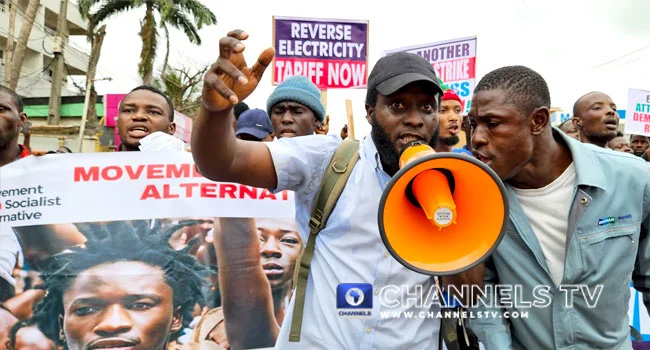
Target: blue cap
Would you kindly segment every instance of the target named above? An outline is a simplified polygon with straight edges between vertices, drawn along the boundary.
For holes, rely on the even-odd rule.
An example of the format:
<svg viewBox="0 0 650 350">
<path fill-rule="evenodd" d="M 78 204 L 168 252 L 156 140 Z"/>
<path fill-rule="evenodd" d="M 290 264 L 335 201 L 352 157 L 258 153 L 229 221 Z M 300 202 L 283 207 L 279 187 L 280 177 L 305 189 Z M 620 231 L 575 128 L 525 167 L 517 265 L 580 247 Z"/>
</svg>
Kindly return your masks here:
<svg viewBox="0 0 650 350">
<path fill-rule="evenodd" d="M 318 121 L 323 122 L 325 115 L 325 108 L 322 103 L 320 98 L 321 94 L 319 88 L 315 85 L 305 76 L 291 76 L 286 79 L 280 84 L 275 89 L 267 101 L 267 112 L 270 116 L 271 114 L 272 107 L 281 102 L 288 101 L 299 103 L 309 108 L 314 114 Z"/>
<path fill-rule="evenodd" d="M 273 128 L 266 112 L 260 109 L 249 109 L 242 113 L 237 120 L 235 135 L 248 134 L 253 136 L 259 139 L 263 139 L 270 134 L 273 133 Z"/>
</svg>

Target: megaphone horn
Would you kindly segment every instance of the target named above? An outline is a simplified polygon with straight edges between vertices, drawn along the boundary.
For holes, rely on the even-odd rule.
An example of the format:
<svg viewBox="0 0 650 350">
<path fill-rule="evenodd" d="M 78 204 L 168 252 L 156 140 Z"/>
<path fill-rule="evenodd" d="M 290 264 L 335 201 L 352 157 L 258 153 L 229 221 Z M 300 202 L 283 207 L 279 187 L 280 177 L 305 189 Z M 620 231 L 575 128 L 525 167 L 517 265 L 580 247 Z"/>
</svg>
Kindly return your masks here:
<svg viewBox="0 0 650 350">
<path fill-rule="evenodd" d="M 428 145 L 418 140 L 406 145 L 400 157 L 400 169 L 386 186 L 381 199 L 378 216 L 379 228 L 383 242 L 395 259 L 411 270 L 430 275 L 451 275 L 470 269 L 485 260 L 498 245 L 504 234 L 508 216 L 508 203 L 503 184 L 494 171 L 480 161 L 468 156 L 454 153 L 437 153 Z"/>
</svg>

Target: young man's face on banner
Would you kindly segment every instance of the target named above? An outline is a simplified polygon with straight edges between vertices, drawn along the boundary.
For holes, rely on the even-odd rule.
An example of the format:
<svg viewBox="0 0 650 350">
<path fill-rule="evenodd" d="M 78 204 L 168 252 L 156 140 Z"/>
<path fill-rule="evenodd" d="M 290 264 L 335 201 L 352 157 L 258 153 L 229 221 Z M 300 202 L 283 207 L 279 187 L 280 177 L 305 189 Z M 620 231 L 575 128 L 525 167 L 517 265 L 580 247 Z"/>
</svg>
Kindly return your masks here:
<svg viewBox="0 0 650 350">
<path fill-rule="evenodd" d="M 297 227 L 293 220 L 271 219 L 256 219 L 256 224 L 258 228 L 258 234 L 260 241 L 261 257 L 261 261 L 264 272 L 269 280 L 272 289 L 282 287 L 292 279 L 296 261 L 303 246 L 301 238 L 297 231 Z"/>
<path fill-rule="evenodd" d="M 82 272 L 72 283 L 63 296 L 63 306 L 64 310 L 63 327 L 67 345 L 71 350 L 78 349 L 83 350 L 109 348 L 122 348 L 134 350 L 143 349 L 164 349 L 170 334 L 180 329 L 182 324 L 180 315 L 173 308 L 173 289 L 167 284 L 163 271 L 158 267 L 135 261 L 121 261 L 98 265 Z"/>
</svg>

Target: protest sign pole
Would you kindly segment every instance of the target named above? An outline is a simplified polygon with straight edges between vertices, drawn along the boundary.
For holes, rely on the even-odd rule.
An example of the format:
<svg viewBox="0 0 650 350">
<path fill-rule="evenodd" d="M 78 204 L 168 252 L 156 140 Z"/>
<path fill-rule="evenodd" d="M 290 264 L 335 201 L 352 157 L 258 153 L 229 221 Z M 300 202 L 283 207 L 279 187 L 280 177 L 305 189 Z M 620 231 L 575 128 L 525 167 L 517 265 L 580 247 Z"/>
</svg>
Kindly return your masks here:
<svg viewBox="0 0 650 350">
<path fill-rule="evenodd" d="M 353 112 L 352 107 L 352 101 L 348 99 L 346 99 L 346 106 L 348 125 L 348 137 L 353 140 L 355 139 L 354 130 Z"/>
<path fill-rule="evenodd" d="M 87 112 L 90 101 L 91 90 L 92 80 L 88 79 L 86 83 L 86 89 L 84 103 L 84 108 L 82 114 L 82 118 L 79 131 L 78 146 L 78 152 L 81 153 L 83 148 L 83 138 L 87 121 Z"/>
<path fill-rule="evenodd" d="M 271 46 L 276 50 L 277 50 L 276 45 L 276 20 L 275 16 L 272 16 L 272 41 Z M 271 85 L 273 86 L 277 85 L 275 83 L 276 79 L 275 72 L 276 61 L 275 57 L 276 55 L 275 54 L 271 63 L 272 68 L 271 71 Z"/>
<path fill-rule="evenodd" d="M 326 112 L 327 110 L 327 91 L 326 89 L 322 89 L 320 90 L 321 94 L 321 102 L 323 105 L 325 109 Z"/>
</svg>

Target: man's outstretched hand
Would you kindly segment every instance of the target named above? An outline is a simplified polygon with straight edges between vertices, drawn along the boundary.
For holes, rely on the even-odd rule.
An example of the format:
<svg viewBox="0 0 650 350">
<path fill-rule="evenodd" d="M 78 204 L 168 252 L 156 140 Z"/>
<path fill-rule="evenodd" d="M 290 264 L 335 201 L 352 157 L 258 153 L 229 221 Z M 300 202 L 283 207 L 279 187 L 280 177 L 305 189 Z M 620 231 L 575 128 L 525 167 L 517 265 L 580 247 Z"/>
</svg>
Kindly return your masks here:
<svg viewBox="0 0 650 350">
<path fill-rule="evenodd" d="M 219 57 L 205 74 L 202 98 L 204 107 L 210 112 L 220 112 L 230 108 L 250 95 L 256 88 L 266 69 L 273 59 L 275 52 L 274 48 L 268 48 L 262 52 L 254 65 L 249 68 L 246 63 L 243 54 L 245 47 L 241 41 L 248 38 L 248 34 L 241 30 L 235 30 L 228 33 L 227 37 L 222 38 L 219 42 Z"/>
</svg>

